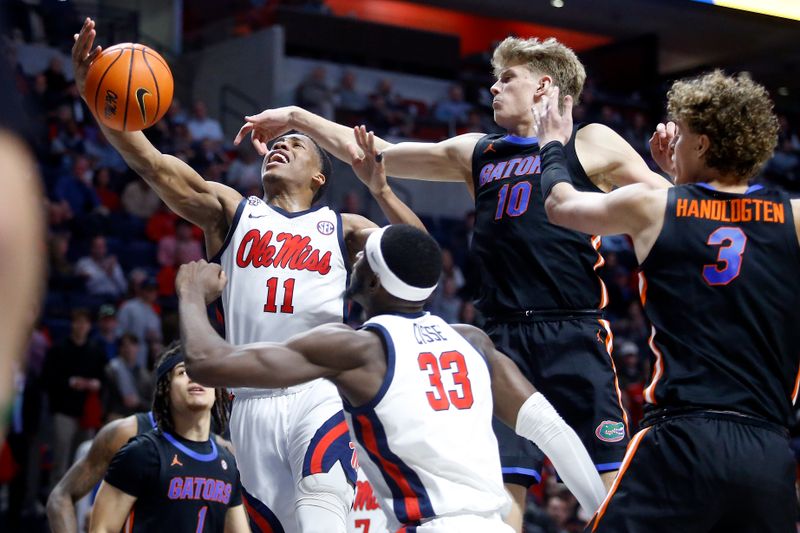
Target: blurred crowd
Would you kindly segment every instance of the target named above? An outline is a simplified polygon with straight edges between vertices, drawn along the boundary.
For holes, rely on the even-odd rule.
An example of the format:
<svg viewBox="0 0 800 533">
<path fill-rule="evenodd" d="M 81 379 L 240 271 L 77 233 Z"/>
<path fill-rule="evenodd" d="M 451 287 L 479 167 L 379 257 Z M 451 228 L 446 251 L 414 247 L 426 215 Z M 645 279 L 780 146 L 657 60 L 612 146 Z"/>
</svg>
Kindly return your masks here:
<svg viewBox="0 0 800 533">
<path fill-rule="evenodd" d="M 49 231 L 43 252 L 48 254 L 47 290 L 38 324 L 16 377 L 16 392 L 6 444 L 0 452 L 0 529 L 40 525 L 45 497 L 71 463 L 76 447 L 107 421 L 149 408 L 153 363 L 163 346 L 178 336 L 174 277 L 180 264 L 205 257 L 201 230 L 170 212 L 151 189 L 130 170 L 102 134 L 78 93 L 59 54 L 34 72 L 18 55 L 19 46 L 37 38 L 36 32 L 17 30 L 4 45 L 4 56 L 14 70 L 45 187 Z M 394 92 L 391 77 L 380 80 L 370 94 L 358 92 L 356 74 L 346 70 L 339 80 L 329 80 L 324 67 L 314 68 L 295 90 L 296 104 L 348 125 L 364 124 L 381 136 L 434 141 L 465 132 L 496 132 L 492 119 L 488 57 L 465 60 L 464 77 L 451 85 L 437 102 L 425 102 Z M 261 161 L 249 145 L 235 150 L 201 100 L 186 107 L 176 99 L 165 118 L 145 133 L 157 148 L 187 162 L 206 179 L 225 183 L 247 195 L 262 196 Z M 624 401 L 634 428 L 642 416 L 643 388 L 649 376 L 648 325 L 639 302 L 636 263 L 628 238 L 620 236 L 603 239 L 604 266 L 599 272 L 611 296 L 607 312 L 614 329 L 614 358 Z M 469 299 L 476 282 L 466 254 L 472 235 L 475 213 L 466 213 L 463 219 L 423 219 L 443 248 L 444 273 L 428 308 L 448 321 L 481 325 L 482 318 Z M 575 109 L 575 122 L 601 122 L 618 131 L 652 166 L 647 141 L 660 116 L 653 116 L 639 96 L 609 94 L 590 84 Z M 528 511 L 526 532 L 547 533 L 582 530 L 575 499 L 548 473 Z M 781 136 L 777 153 L 766 167 L 763 178 L 793 191 L 800 187 L 800 139 L 791 119 L 781 115 Z M 360 212 L 369 195 L 353 190 L 341 198 L 327 198 L 328 204 L 347 212 Z M 355 308 L 349 321 L 356 325 L 361 317 Z"/>
</svg>

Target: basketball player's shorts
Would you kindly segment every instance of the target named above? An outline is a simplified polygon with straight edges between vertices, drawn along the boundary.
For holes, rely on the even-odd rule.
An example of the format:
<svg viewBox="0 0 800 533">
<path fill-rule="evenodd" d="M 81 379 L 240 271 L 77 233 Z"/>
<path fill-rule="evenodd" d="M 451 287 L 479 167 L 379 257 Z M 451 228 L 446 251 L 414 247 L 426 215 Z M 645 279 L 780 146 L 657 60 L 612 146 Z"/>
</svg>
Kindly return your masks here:
<svg viewBox="0 0 800 533">
<path fill-rule="evenodd" d="M 388 533 L 387 519 L 379 505 L 375 496 L 372 486 L 367 479 L 363 470 L 359 468 L 356 486 L 355 497 L 352 508 L 347 518 L 347 533 Z"/>
<path fill-rule="evenodd" d="M 350 500 L 341 502 L 350 509 L 356 478 L 354 449 L 351 444 L 348 428 L 342 410 L 342 403 L 335 386 L 326 381 L 318 380 L 307 387 L 289 391 L 265 390 L 261 396 L 250 392 L 234 398 L 231 420 L 231 435 L 243 488 L 243 500 L 254 532 L 299 533 L 295 514 L 296 502 L 305 496 L 300 490 L 300 482 L 305 477 L 329 472 L 340 473 L 333 481 L 343 484 L 336 493 L 350 495 Z"/>
<path fill-rule="evenodd" d="M 587 527 L 586 532 L 631 533 L 725 533 L 792 533 L 796 532 L 797 508 L 795 493 L 795 462 L 785 429 L 761 420 L 737 415 L 698 411 L 693 413 L 675 414 L 665 417 L 646 417 L 642 429 L 632 438 L 618 476 L 609 494 Z"/>
<path fill-rule="evenodd" d="M 628 419 L 621 402 L 621 396 L 612 357 L 613 339 L 608 323 L 596 312 L 564 318 L 564 314 L 546 318 L 500 321 L 490 320 L 485 330 L 499 350 L 511 358 L 530 381 L 549 401 L 569 426 L 573 428 L 586 448 L 599 473 L 618 470 L 629 438 Z M 514 430 L 495 418 L 493 424 L 499 445 L 504 482 L 528 487 L 539 482 L 544 455 L 532 442 L 517 435 Z"/>
<path fill-rule="evenodd" d="M 442 517 L 427 521 L 412 528 L 409 526 L 399 529 L 397 533 L 415 532 L 420 533 L 513 533 L 514 530 L 508 525 L 503 522 L 500 513 L 489 513 L 487 514 L 462 514 Z"/>
</svg>

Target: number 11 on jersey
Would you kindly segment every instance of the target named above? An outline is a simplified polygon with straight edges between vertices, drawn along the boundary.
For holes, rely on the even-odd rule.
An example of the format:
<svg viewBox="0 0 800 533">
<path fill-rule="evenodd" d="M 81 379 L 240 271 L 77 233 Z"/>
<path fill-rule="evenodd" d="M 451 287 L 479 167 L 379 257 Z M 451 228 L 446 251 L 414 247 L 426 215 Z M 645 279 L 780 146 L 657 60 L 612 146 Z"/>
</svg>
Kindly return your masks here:
<svg viewBox="0 0 800 533">
<path fill-rule="evenodd" d="M 276 301 L 277 297 L 279 280 L 276 276 L 267 280 L 267 295 L 266 302 L 263 308 L 264 312 L 273 313 L 277 313 Z M 294 310 L 292 303 L 295 284 L 295 278 L 288 278 L 283 283 L 283 302 L 280 308 L 280 313 L 292 314 Z"/>
</svg>

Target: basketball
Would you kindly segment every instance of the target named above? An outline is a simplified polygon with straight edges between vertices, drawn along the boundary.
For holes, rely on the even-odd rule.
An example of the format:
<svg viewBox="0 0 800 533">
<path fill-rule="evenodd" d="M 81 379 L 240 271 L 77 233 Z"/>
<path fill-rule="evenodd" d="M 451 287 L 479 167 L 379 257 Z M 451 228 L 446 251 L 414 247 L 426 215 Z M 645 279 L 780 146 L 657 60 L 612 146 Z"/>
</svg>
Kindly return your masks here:
<svg viewBox="0 0 800 533">
<path fill-rule="evenodd" d="M 109 128 L 120 131 L 137 131 L 150 127 L 163 117 L 170 105 L 173 95 L 173 78 L 169 67 L 161 55 L 150 48 L 140 44 L 122 43 L 105 49 L 91 65 L 87 74 L 85 94 L 88 104 L 100 122 Z"/>
</svg>

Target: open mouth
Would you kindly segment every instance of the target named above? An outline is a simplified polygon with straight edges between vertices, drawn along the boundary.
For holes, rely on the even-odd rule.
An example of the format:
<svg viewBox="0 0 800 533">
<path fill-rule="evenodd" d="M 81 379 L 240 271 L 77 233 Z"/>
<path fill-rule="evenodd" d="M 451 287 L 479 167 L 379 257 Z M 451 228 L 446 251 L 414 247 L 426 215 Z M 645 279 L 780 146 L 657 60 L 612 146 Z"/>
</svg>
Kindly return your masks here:
<svg viewBox="0 0 800 533">
<path fill-rule="evenodd" d="M 203 387 L 199 386 L 193 386 L 188 389 L 188 393 L 195 395 L 201 395 L 205 393 L 205 389 Z"/>
<path fill-rule="evenodd" d="M 288 156 L 284 152 L 277 151 L 270 156 L 268 160 L 268 164 L 276 163 L 279 164 L 288 164 L 289 160 Z"/>
</svg>

